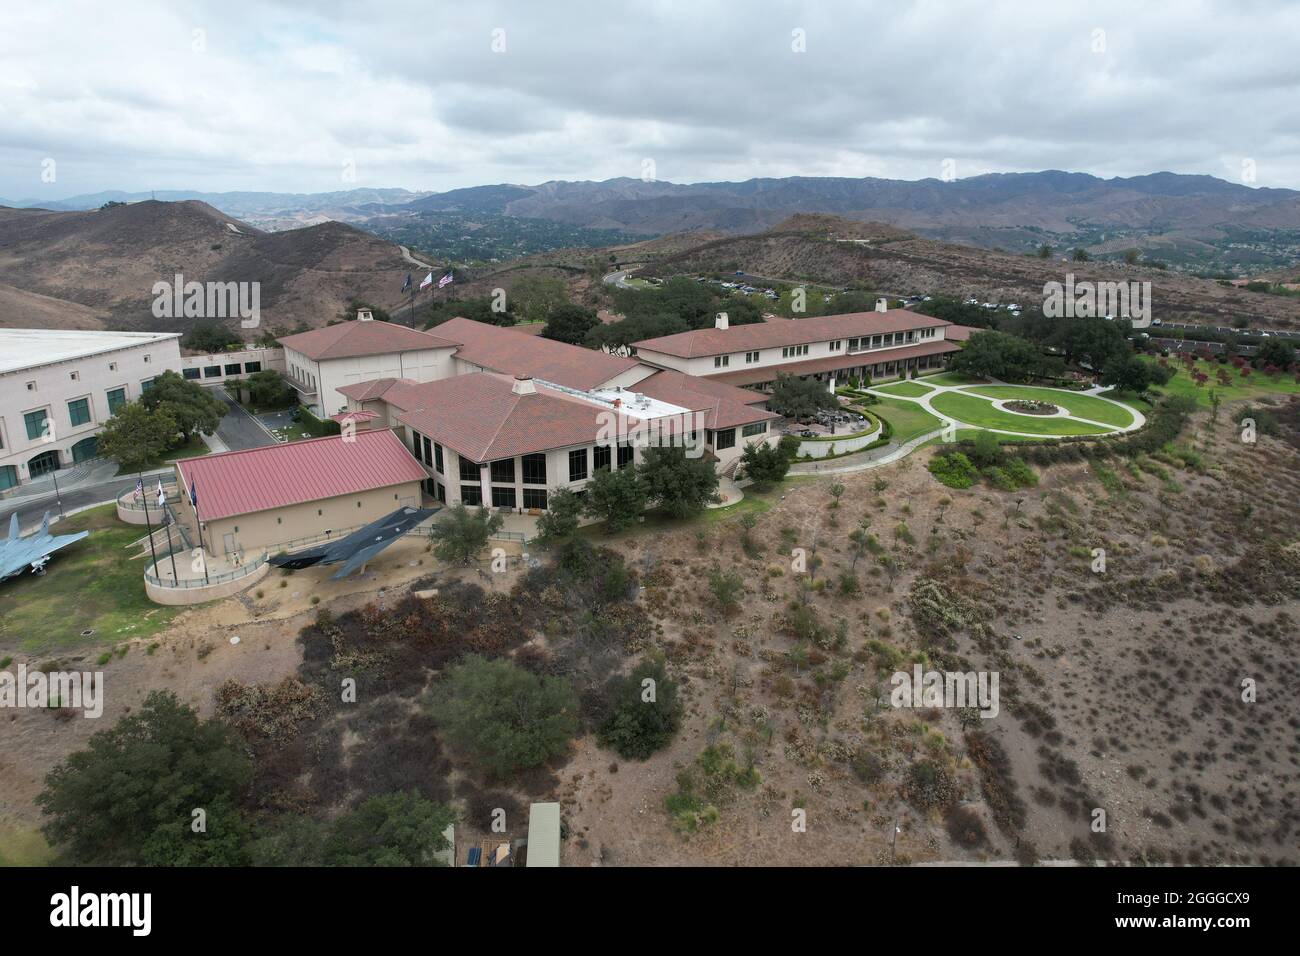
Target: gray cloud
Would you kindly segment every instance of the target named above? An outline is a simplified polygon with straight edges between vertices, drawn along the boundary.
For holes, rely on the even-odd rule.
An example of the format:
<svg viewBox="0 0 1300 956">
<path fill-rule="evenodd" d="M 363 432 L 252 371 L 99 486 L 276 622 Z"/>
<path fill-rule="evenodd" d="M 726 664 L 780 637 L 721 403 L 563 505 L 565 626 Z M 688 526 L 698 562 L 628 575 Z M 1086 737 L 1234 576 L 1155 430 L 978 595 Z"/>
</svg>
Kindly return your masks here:
<svg viewBox="0 0 1300 956">
<path fill-rule="evenodd" d="M 1098 2 L 1067 6 L 1034 2 L 732 3 L 666 0 L 628 5 L 564 2 L 391 3 L 137 0 L 107 14 L 99 2 L 41 3 L 7 3 L 0 52 L 0 197 L 51 198 L 108 188 L 332 190 L 345 187 L 344 164 L 355 165 L 357 185 L 444 189 L 483 183 L 638 176 L 647 157 L 664 180 L 693 181 L 791 175 L 937 177 L 944 158 L 956 159 L 958 174 L 1056 168 L 1125 176 L 1164 169 L 1239 178 L 1243 158 L 1254 160 L 1259 185 L 1300 187 L 1300 107 L 1293 37 L 1300 35 L 1300 8 L 1284 2 Z M 41 161 L 56 160 L 57 180 L 42 182 Z M 791 50 L 796 29 L 806 38 L 806 53 Z"/>
</svg>

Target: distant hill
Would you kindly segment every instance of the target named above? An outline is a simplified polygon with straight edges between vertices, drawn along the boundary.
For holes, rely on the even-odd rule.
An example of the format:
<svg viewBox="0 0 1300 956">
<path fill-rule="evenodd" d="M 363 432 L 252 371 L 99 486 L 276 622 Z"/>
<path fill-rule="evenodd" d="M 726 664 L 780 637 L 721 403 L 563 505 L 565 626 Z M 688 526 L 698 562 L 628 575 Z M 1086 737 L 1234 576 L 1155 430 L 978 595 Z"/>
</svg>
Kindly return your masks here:
<svg viewBox="0 0 1300 956">
<path fill-rule="evenodd" d="M 181 331 L 193 323 L 192 319 L 159 320 L 151 314 L 153 284 L 182 274 L 186 281 L 260 281 L 262 321 L 269 326 L 322 325 L 339 314 L 353 295 L 380 306 L 398 305 L 404 276 L 417 268 L 404 260 L 398 247 L 339 221 L 276 233 L 266 233 L 198 201 L 168 202 L 148 200 L 89 211 L 57 211 L 0 208 L 0 291 L 10 290 L 0 301 L 12 306 L 4 312 L 4 325 L 57 325 L 49 318 L 59 299 L 74 304 L 67 317 L 85 327 L 96 318 L 106 327 Z M 41 297 L 25 314 L 19 292 Z"/>
<path fill-rule="evenodd" d="M 763 279 L 813 283 L 833 288 L 866 287 L 895 297 L 913 294 L 943 295 L 1003 303 L 1042 304 L 1044 283 L 1063 280 L 1067 272 L 1079 280 L 1150 281 L 1154 315 L 1168 322 L 1188 321 L 1228 326 L 1238 318 L 1255 327 L 1300 329 L 1300 298 L 1253 292 L 1212 281 L 1140 265 L 1129 266 L 1121 262 L 1079 262 L 1012 254 L 923 238 L 887 225 L 853 221 L 825 215 L 799 215 L 761 233 L 716 238 L 689 245 L 689 234 L 672 243 L 662 242 L 663 254 L 650 256 L 636 274 L 657 277 L 713 275 L 726 277 L 737 271 Z"/>
<path fill-rule="evenodd" d="M 412 202 L 409 208 L 424 210 L 470 210 L 501 215 L 555 220 L 576 226 L 652 234 L 706 231 L 737 233 L 762 231 L 797 213 L 827 213 L 850 219 L 885 223 L 932 238 L 1021 251 L 1042 243 L 1080 245 L 1120 259 L 1127 248 L 1147 249 L 1168 256 L 1174 266 L 1227 271 L 1276 268 L 1300 259 L 1300 191 L 1250 187 L 1210 177 L 1160 173 L 1136 177 L 1103 179 L 1083 173 L 1045 172 L 983 175 L 952 181 L 798 177 L 684 185 L 625 178 L 596 182 L 549 182 L 534 186 L 484 186 L 430 195 Z"/>
</svg>

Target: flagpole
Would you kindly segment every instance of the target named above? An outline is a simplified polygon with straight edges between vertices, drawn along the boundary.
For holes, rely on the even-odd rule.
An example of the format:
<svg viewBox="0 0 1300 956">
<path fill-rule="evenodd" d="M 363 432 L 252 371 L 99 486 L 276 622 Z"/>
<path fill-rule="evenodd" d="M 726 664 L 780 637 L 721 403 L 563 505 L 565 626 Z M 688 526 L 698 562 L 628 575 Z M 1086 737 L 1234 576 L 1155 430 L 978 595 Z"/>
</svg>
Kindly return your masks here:
<svg viewBox="0 0 1300 956">
<path fill-rule="evenodd" d="M 210 584 L 207 562 L 204 553 L 204 547 L 201 518 L 198 511 L 197 498 L 191 482 L 189 489 L 191 504 L 195 512 L 196 526 L 198 531 L 200 550 L 200 555 L 202 559 L 205 581 L 205 585 Z"/>
<path fill-rule="evenodd" d="M 148 533 L 149 544 L 155 572 L 157 575 L 158 569 L 158 563 L 152 535 L 153 534 L 151 522 L 149 517 L 148 500 L 148 492 L 143 485 L 142 472 L 137 472 L 139 485 L 142 490 L 142 495 Z"/>
<path fill-rule="evenodd" d="M 173 573 L 173 579 L 178 586 L 178 575 L 175 563 L 174 550 L 170 538 L 170 524 L 175 522 L 175 518 L 173 514 L 169 522 L 165 526 L 167 533 L 168 552 Z M 168 518 L 168 509 L 165 503 L 165 496 L 164 498 L 164 518 Z"/>
</svg>

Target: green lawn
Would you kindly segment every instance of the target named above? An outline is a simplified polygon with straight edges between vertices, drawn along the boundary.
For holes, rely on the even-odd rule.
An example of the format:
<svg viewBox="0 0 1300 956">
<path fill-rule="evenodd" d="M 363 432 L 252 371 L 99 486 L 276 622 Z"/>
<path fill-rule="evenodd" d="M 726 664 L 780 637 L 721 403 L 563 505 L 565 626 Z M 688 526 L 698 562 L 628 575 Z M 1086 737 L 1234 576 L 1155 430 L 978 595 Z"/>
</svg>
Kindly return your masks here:
<svg viewBox="0 0 1300 956">
<path fill-rule="evenodd" d="M 0 583 L 0 648 L 7 652 L 18 650 L 34 655 L 90 646 L 110 645 L 128 638 L 152 635 L 167 625 L 183 608 L 161 607 L 146 598 L 143 579 L 144 561 L 132 558 L 136 550 L 126 546 L 144 536 L 145 529 L 117 521 L 113 505 L 105 505 L 69 517 L 51 526 L 52 534 L 65 534 L 90 529 L 90 536 L 52 555 L 44 576 L 26 574 Z M 81 630 L 93 627 L 95 634 L 87 639 L 80 636 Z"/>
<path fill-rule="evenodd" d="M 929 393 L 933 390 L 927 385 L 909 381 L 903 381 L 877 387 L 879 391 L 907 397 L 920 397 Z"/>
<path fill-rule="evenodd" d="M 937 410 L 965 424 L 980 427 L 1051 436 L 1103 434 L 1109 430 L 1061 418 L 1037 418 L 1030 416 L 1015 415 L 997 410 L 990 401 L 976 396 L 955 392 L 946 392 L 931 400 L 931 405 Z"/>
<path fill-rule="evenodd" d="M 882 398 L 879 403 L 869 406 L 871 413 L 889 422 L 893 431 L 890 439 L 901 444 L 942 426 L 942 422 L 915 403 L 896 399 Z"/>
<path fill-rule="evenodd" d="M 1100 399 L 1067 391 L 1023 386 L 978 386 L 966 390 L 970 393 L 1003 400 L 1022 399 L 1049 402 L 1065 409 L 1070 413 L 1078 417 L 1119 427 L 1128 427 L 1135 420 L 1126 409 Z"/>
<path fill-rule="evenodd" d="M 54 853 L 38 829 L 34 827 L 7 826 L 0 826 L 0 867 L 27 867 L 48 865 L 53 859 Z"/>
<path fill-rule="evenodd" d="M 1188 374 L 1183 365 L 1171 358 L 1169 363 L 1177 372 L 1167 385 L 1151 389 L 1154 394 L 1186 395 L 1195 399 L 1201 407 L 1210 408 L 1209 392 L 1213 389 L 1224 403 L 1244 399 L 1255 399 L 1269 395 L 1300 393 L 1300 387 L 1290 375 L 1279 375 L 1275 383 L 1253 370 L 1246 384 L 1232 365 L 1220 365 L 1216 362 L 1197 361 L 1196 368 L 1209 376 L 1209 380 L 1204 387 L 1198 387 Z M 1218 384 L 1217 372 L 1221 368 L 1229 372 L 1232 383 L 1225 387 Z M 1155 362 L 1159 360 L 1147 356 L 1148 361 Z"/>
<path fill-rule="evenodd" d="M 965 385 L 974 383 L 978 381 L 967 376 L 956 373 L 948 372 L 942 372 L 937 374 L 921 377 L 917 381 L 921 383 L 935 385 Z"/>
<path fill-rule="evenodd" d="M 196 457 L 208 454 L 210 450 L 199 434 L 192 436 L 186 444 L 167 451 L 160 459 L 145 466 L 142 471 L 156 470 L 174 461 Z M 127 474 L 119 466 L 117 477 Z M 128 473 L 135 474 L 135 470 Z"/>
</svg>

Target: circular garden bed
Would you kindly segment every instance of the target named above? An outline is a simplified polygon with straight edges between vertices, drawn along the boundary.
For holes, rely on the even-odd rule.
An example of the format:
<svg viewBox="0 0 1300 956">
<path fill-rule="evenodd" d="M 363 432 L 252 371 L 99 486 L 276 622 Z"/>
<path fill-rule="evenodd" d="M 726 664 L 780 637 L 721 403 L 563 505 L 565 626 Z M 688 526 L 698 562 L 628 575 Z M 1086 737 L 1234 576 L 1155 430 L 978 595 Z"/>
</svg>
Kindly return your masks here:
<svg viewBox="0 0 1300 956">
<path fill-rule="evenodd" d="M 1031 400 L 1011 400 L 1003 403 L 1003 408 L 1012 412 L 1029 415 L 1052 416 L 1057 415 L 1059 411 L 1058 406 L 1043 401 Z"/>
</svg>

